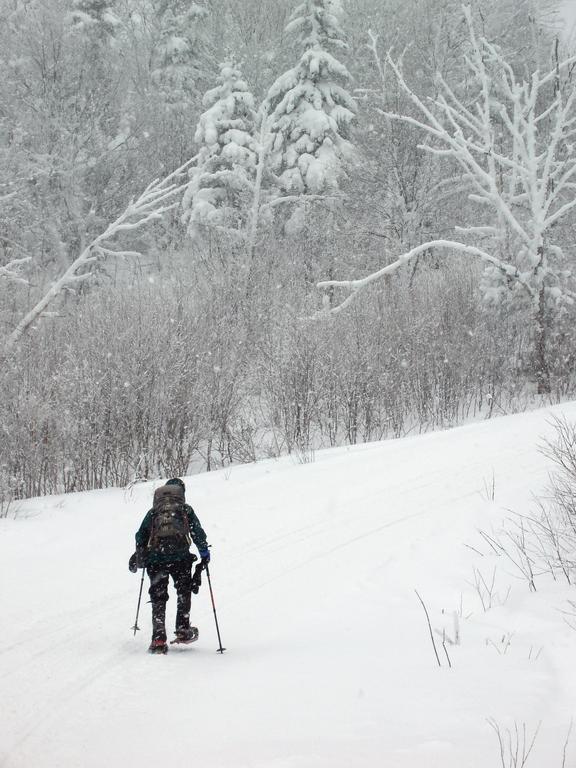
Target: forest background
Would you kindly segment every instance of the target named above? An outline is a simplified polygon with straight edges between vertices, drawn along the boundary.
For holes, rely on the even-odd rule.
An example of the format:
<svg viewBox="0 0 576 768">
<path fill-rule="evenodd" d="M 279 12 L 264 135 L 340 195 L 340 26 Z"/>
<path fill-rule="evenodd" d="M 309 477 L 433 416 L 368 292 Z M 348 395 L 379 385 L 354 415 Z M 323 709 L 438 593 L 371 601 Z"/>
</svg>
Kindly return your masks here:
<svg viewBox="0 0 576 768">
<path fill-rule="evenodd" d="M 574 395 L 576 354 L 574 252 L 576 76 L 558 2 L 539 0 L 476 0 L 465 7 L 456 0 L 205 0 L 0 0 L 0 339 L 2 346 L 0 421 L 0 502 L 4 510 L 12 498 L 117 485 L 293 452 L 299 461 L 310 461 L 316 448 L 398 436 L 523 408 L 536 398 L 556 401 Z M 389 266 L 382 278 L 366 284 L 348 283 Z"/>
</svg>

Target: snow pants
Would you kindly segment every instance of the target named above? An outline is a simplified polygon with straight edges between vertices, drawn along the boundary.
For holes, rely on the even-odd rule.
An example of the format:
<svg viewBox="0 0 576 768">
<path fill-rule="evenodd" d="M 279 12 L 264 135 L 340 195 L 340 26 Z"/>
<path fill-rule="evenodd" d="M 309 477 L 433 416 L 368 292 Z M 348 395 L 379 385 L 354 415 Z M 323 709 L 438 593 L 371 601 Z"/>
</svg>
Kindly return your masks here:
<svg viewBox="0 0 576 768">
<path fill-rule="evenodd" d="M 166 640 L 165 619 L 169 580 L 171 576 L 177 593 L 176 631 L 189 628 L 189 620 L 191 600 L 192 582 L 191 570 L 194 557 L 190 556 L 168 563 L 148 565 L 147 570 L 150 581 L 149 593 L 152 607 L 153 639 L 159 639 Z"/>
</svg>

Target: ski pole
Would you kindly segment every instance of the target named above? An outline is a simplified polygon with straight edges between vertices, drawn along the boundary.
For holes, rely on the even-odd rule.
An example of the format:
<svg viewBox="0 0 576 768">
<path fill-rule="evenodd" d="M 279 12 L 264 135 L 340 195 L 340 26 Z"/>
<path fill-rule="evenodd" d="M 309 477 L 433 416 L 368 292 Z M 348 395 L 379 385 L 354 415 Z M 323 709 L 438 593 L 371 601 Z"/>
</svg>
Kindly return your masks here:
<svg viewBox="0 0 576 768">
<path fill-rule="evenodd" d="M 136 635 L 136 631 L 139 631 L 140 629 L 138 625 L 138 619 L 141 601 L 145 572 L 145 568 L 142 568 L 142 575 L 139 592 L 135 622 L 132 628 L 134 631 L 134 636 Z"/>
<path fill-rule="evenodd" d="M 216 629 L 219 643 L 219 647 L 217 650 L 217 652 L 223 653 L 226 649 L 222 647 L 221 639 L 220 634 L 216 611 L 215 603 L 213 593 L 211 582 L 209 568 L 207 563 L 205 568 L 207 575 L 211 599 L 215 621 Z"/>
</svg>

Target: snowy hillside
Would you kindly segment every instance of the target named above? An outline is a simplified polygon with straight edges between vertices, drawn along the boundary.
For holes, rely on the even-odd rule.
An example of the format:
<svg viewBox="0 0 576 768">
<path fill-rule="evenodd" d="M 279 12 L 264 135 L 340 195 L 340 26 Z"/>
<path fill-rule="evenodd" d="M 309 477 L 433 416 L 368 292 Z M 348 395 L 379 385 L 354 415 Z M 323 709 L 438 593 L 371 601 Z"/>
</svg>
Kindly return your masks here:
<svg viewBox="0 0 576 768">
<path fill-rule="evenodd" d="M 205 768 L 487 768 L 501 766 L 498 739 L 486 719 L 492 718 L 502 730 L 526 727 L 528 740 L 542 721 L 528 768 L 561 768 L 564 742 L 576 708 L 575 635 L 560 613 L 575 590 L 542 578 L 534 595 L 506 560 L 492 555 L 476 529 L 496 529 L 508 510 L 526 512 L 546 482 L 549 463 L 537 450 L 543 434 L 552 435 L 551 412 L 576 418 L 576 403 L 418 437 L 323 452 L 307 465 L 289 458 L 188 478 L 186 492 L 213 544 L 211 570 L 225 653 L 219 656 L 207 586 L 193 600 L 192 620 L 201 629 L 198 643 L 158 658 L 146 654 L 151 616 L 145 603 L 138 637 L 131 636 L 140 577 L 127 572 L 134 533 L 151 502 L 153 483 L 129 491 L 109 490 L 22 502 L 17 519 L 0 520 L 0 614 L 3 623 L 0 656 L 0 766 L 6 768 L 71 768 L 197 766 Z M 490 580 L 496 566 L 493 606 L 485 612 L 474 584 L 474 568 Z M 428 608 L 442 663 L 437 667 L 425 617 L 416 589 Z M 439 634 L 453 637 L 457 621 L 461 644 L 447 647 L 453 667 L 448 669 Z M 576 762 L 574 738 L 568 748 L 566 767 Z M 173 622 L 175 599 L 172 590 L 168 614 Z"/>
</svg>

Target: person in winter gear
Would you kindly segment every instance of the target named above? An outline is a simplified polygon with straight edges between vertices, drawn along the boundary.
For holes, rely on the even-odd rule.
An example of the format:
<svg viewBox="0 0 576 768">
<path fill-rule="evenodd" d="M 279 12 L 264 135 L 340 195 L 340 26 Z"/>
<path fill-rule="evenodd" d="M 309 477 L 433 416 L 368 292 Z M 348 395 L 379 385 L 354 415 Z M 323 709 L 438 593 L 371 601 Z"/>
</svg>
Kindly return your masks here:
<svg viewBox="0 0 576 768">
<path fill-rule="evenodd" d="M 189 617 L 193 584 L 191 571 L 193 562 L 198 558 L 190 552 L 190 543 L 194 544 L 200 553 L 202 567 L 210 561 L 210 555 L 205 533 L 192 507 L 185 502 L 185 486 L 181 478 L 173 478 L 155 491 L 153 507 L 149 510 L 136 534 L 136 550 L 129 560 L 129 569 L 134 572 L 141 567 L 146 567 L 150 582 L 149 594 L 151 599 L 153 632 L 150 651 L 154 653 L 166 653 L 166 641 L 165 618 L 169 579 L 172 578 L 177 594 L 176 642 L 192 643 L 198 636 L 198 629 L 190 626 Z"/>
</svg>

